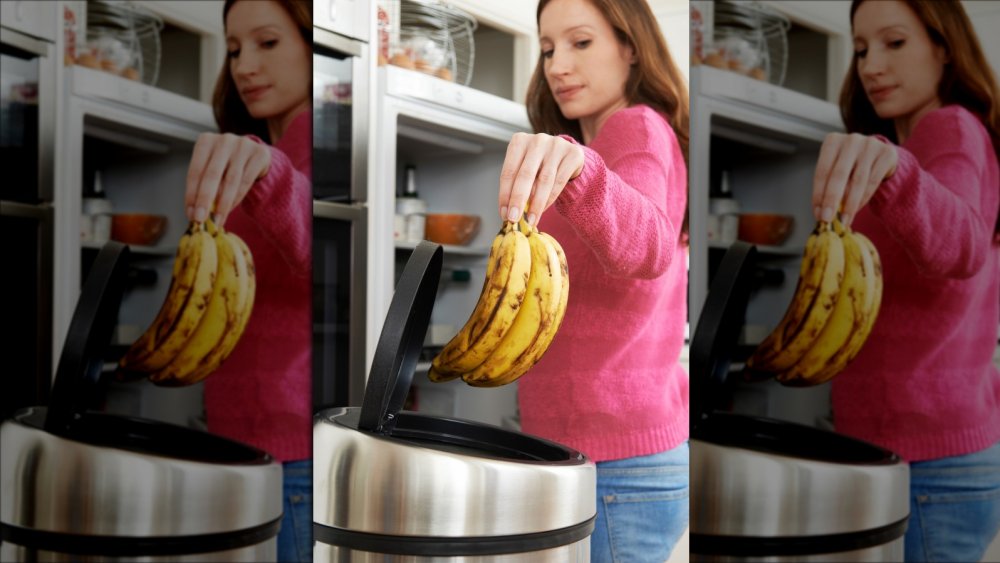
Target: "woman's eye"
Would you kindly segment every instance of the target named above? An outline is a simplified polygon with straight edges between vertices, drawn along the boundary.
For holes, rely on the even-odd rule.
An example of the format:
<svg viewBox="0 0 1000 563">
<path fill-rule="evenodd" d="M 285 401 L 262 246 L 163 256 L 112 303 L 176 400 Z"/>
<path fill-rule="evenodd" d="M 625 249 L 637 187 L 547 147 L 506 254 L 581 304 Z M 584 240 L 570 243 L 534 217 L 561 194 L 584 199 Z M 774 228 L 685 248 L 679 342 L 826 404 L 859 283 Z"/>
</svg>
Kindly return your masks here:
<svg viewBox="0 0 1000 563">
<path fill-rule="evenodd" d="M 867 53 L 867 49 L 861 49 L 859 50 L 855 50 L 854 55 L 855 53 L 855 57 L 860 58 L 864 58 Z"/>
<path fill-rule="evenodd" d="M 549 49 L 547 50 L 543 50 L 541 54 L 543 58 L 548 59 L 552 58 L 552 57 L 554 53 L 554 49 Z"/>
<path fill-rule="evenodd" d="M 906 41 L 901 39 L 899 40 L 891 41 L 888 43 L 891 48 L 896 49 L 897 49 L 903 46 L 905 42 Z"/>
<path fill-rule="evenodd" d="M 583 40 L 575 43 L 576 48 L 584 49 L 588 47 L 591 43 L 591 40 Z"/>
<path fill-rule="evenodd" d="M 227 52 L 227 56 L 230 58 L 236 58 L 240 55 L 240 51 L 241 50 L 237 49 L 235 50 L 231 50 Z"/>
<path fill-rule="evenodd" d="M 260 44 L 265 48 L 269 49 L 273 48 L 277 45 L 278 41 L 278 40 L 275 39 L 271 40 L 264 41 Z"/>
</svg>

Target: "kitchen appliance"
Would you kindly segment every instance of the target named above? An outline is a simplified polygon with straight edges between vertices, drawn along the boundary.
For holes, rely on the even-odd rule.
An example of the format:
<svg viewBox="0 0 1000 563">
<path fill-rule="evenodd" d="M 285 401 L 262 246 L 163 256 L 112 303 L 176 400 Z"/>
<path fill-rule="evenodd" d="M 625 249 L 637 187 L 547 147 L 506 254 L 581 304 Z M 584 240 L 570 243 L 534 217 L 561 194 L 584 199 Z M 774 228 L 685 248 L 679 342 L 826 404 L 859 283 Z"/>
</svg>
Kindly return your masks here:
<svg viewBox="0 0 1000 563">
<path fill-rule="evenodd" d="M 46 403 L 52 376 L 53 255 L 54 249 L 53 174 L 55 131 L 56 75 L 55 44 L 58 3 L 3 2 L 0 6 L 0 129 L 0 154 L 4 167 L 4 177 L 0 185 L 0 218 L 5 272 L 4 288 L 18 298 L 6 299 L 0 309 L 0 330 L 5 350 L 17 352 L 9 354 L 7 370 L 19 376 L 7 378 L 0 406 L 0 418 L 9 417 L 17 408 Z"/>
<path fill-rule="evenodd" d="M 317 413 L 314 420 L 314 561 L 438 561 L 446 557 L 469 561 L 588 562 L 590 537 L 595 519 L 596 472 L 594 464 L 578 452 L 549 441 L 486 424 L 400 410 L 408 392 L 433 307 L 443 262 L 441 246 L 425 241 L 417 245 L 404 268 L 386 319 L 361 407 L 334 408 Z"/>
<path fill-rule="evenodd" d="M 757 257 L 756 247 L 739 241 L 730 247 L 717 270 L 691 344 L 691 399 L 692 403 L 690 537 L 692 561 L 898 561 L 903 559 L 903 539 L 909 514 L 909 465 L 890 451 L 832 432 L 770 418 L 742 415 L 715 410 L 731 377 L 730 364 L 744 319 Z"/>
<path fill-rule="evenodd" d="M 313 57 L 313 345 L 313 410 L 331 406 L 360 405 L 364 387 L 367 286 L 368 208 L 368 155 L 372 62 L 370 58 L 369 2 L 365 0 L 314 0 Z"/>
<path fill-rule="evenodd" d="M 113 241 L 100 250 L 85 283 L 62 352 L 49 407 L 24 408 L 0 426 L 0 491 L 0 530 L 3 542 L 0 555 L 3 560 L 90 561 L 128 560 L 161 561 L 272 561 L 276 555 L 276 538 L 282 511 L 282 466 L 264 451 L 207 433 L 144 419 L 90 411 L 91 404 L 101 399 L 101 365 L 113 331 L 128 272 L 129 248 Z"/>
</svg>

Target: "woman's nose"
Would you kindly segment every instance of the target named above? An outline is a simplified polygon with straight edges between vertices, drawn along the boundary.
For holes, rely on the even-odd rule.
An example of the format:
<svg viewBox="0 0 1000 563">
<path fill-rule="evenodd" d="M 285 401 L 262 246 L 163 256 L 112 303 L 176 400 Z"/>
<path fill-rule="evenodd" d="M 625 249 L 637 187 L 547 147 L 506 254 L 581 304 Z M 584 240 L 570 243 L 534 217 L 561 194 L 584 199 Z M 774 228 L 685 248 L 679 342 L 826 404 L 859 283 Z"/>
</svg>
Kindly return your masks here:
<svg viewBox="0 0 1000 563">
<path fill-rule="evenodd" d="M 869 49 L 866 57 L 860 61 L 859 70 L 863 76 L 876 76 L 885 72 L 886 68 L 886 57 L 880 50 L 874 49 Z"/>
<path fill-rule="evenodd" d="M 572 68 L 572 61 L 567 50 L 563 49 L 554 49 L 549 63 L 548 72 L 553 75 L 560 75 L 568 73 Z"/>
<path fill-rule="evenodd" d="M 250 75 L 255 73 L 258 71 L 259 61 L 255 54 L 247 51 L 250 49 L 244 49 L 236 59 L 233 68 L 234 75 Z"/>
</svg>

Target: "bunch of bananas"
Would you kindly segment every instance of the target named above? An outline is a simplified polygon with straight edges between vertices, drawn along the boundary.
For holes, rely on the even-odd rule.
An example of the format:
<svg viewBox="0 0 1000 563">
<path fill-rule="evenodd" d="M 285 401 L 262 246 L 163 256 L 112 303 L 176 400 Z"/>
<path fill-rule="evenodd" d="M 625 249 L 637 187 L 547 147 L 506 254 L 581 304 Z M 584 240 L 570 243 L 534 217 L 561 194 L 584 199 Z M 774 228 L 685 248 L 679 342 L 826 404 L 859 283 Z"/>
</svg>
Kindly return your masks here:
<svg viewBox="0 0 1000 563">
<path fill-rule="evenodd" d="M 759 346 L 745 364 L 750 378 L 758 378 L 762 374 L 775 374 L 778 381 L 787 386 L 811 386 L 827 382 L 842 371 L 860 352 L 875 322 L 880 306 L 883 286 L 881 263 L 877 250 L 868 238 L 835 221 L 831 223 L 820 222 L 807 241 L 799 279 L 793 298 L 783 318 L 775 329 Z"/>
<path fill-rule="evenodd" d="M 486 279 L 477 304 L 470 318 L 457 335 L 450 340 L 433 360 L 428 375 L 432 381 L 441 382 L 460 377 L 470 385 L 480 387 L 496 387 L 511 383 L 528 371 L 543 355 L 552 341 L 563 319 L 568 300 L 569 288 L 568 268 L 565 255 L 560 245 L 553 237 L 532 227 L 523 219 L 517 223 L 506 222 L 493 241 L 487 265 Z"/>
<path fill-rule="evenodd" d="M 134 342 L 120 362 L 120 372 L 146 374 L 153 383 L 164 386 L 184 386 L 203 380 L 217 369 L 234 349 L 248 323 L 254 302 L 256 285 L 254 264 L 251 252 L 242 239 L 209 221 L 204 223 L 192 223 L 180 240 L 173 267 L 172 280 L 165 300 L 156 318 L 139 339 Z"/>
</svg>

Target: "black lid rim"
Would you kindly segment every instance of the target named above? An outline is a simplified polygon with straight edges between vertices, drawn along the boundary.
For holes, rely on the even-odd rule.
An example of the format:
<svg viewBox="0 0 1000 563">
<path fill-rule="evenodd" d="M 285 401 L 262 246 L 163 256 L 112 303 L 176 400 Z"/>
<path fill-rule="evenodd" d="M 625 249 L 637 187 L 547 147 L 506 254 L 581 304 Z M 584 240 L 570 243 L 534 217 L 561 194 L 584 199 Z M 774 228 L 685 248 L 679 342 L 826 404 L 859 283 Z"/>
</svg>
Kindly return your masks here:
<svg viewBox="0 0 1000 563">
<path fill-rule="evenodd" d="M 59 438 L 96 447 L 102 447 L 174 460 L 233 466 L 265 466 L 278 462 L 271 454 L 254 446 L 212 433 L 155 420 L 110 413 L 88 411 L 78 414 L 70 430 L 53 434 Z M 44 427 L 47 407 L 37 406 L 19 409 L 9 421 L 35 430 L 50 433 Z M 175 444 L 191 445 L 193 440 L 199 441 L 197 445 L 213 446 L 240 453 L 237 459 L 228 459 L 219 455 L 207 456 L 183 455 L 183 449 L 176 451 Z M 151 434 L 166 434 L 166 436 L 153 436 L 157 441 L 148 442 L 143 439 L 143 444 L 154 444 L 154 448 L 142 447 L 135 443 L 116 442 L 105 432 L 95 435 L 91 431 L 94 424 L 103 430 L 114 428 L 134 440 L 151 438 Z M 222 450 L 214 449 L 212 453 L 217 454 Z"/>
<path fill-rule="evenodd" d="M 519 455 L 514 456 L 488 455 L 471 451 L 467 454 L 473 457 L 518 463 L 574 466 L 590 463 L 589 459 L 582 453 L 572 448 L 544 438 L 480 422 L 410 411 L 399 411 L 392 435 L 373 435 L 374 438 L 393 441 L 404 447 L 427 447 L 434 449 L 428 442 L 436 441 L 446 444 L 497 451 L 502 449 Z M 365 433 L 357 428 L 358 407 L 337 407 L 321 411 L 313 417 L 316 423 L 333 424 Z M 541 456 L 537 452 L 545 452 L 557 455 Z"/>
<path fill-rule="evenodd" d="M 792 458 L 849 465 L 867 466 L 894 465 L 903 463 L 902 459 L 895 453 L 878 445 L 831 431 L 777 419 L 725 412 L 715 411 L 701 424 L 692 430 L 691 440 Z M 845 457 L 835 457 L 838 452 Z"/>
</svg>

